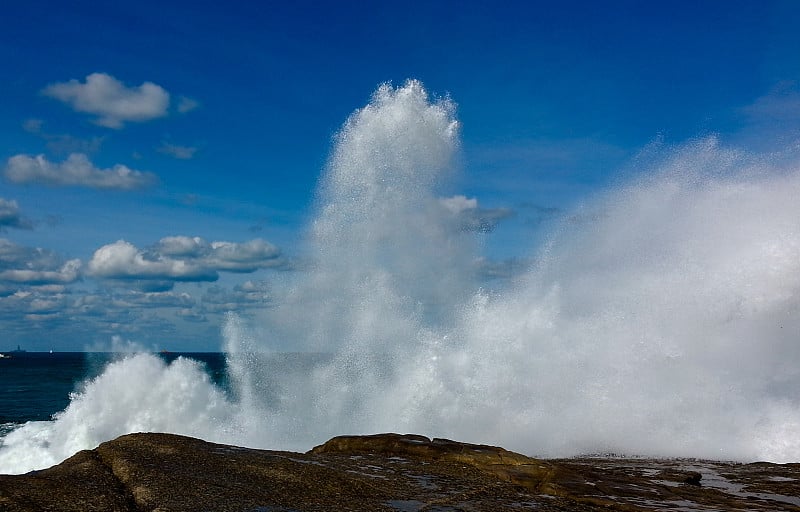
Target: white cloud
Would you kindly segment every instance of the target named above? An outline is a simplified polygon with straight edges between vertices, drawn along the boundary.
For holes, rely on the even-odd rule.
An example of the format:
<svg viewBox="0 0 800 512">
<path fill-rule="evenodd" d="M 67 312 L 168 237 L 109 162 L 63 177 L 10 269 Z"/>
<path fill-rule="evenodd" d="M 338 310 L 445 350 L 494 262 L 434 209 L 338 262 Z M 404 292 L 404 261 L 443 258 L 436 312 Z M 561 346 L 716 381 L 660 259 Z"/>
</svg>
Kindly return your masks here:
<svg viewBox="0 0 800 512">
<path fill-rule="evenodd" d="M 76 258 L 65 262 L 52 252 L 44 249 L 20 246 L 6 239 L 0 239 L 0 284 L 7 288 L 23 286 L 54 285 L 68 284 L 78 280 L 80 276 L 81 261 Z"/>
<path fill-rule="evenodd" d="M 196 300 L 187 293 L 170 292 L 164 293 L 142 293 L 126 289 L 116 293 L 108 291 L 89 292 L 77 287 L 71 290 L 66 285 L 20 286 L 6 287 L 0 280 L 0 319 L 3 336 L 29 349 L 33 347 L 50 348 L 42 345 L 42 340 L 32 335 L 31 325 L 44 324 L 58 333 L 58 337 L 68 343 L 80 343 L 72 349 L 101 350 L 105 345 L 98 345 L 97 341 L 106 341 L 113 335 L 125 334 L 142 343 L 154 343 L 152 347 L 160 347 L 166 338 L 172 341 L 180 340 L 187 347 L 195 346 L 198 331 L 190 329 L 177 332 L 176 322 L 190 321 L 202 327 L 205 320 Z"/>
<path fill-rule="evenodd" d="M 94 122 L 99 125 L 117 129 L 122 127 L 126 121 L 141 122 L 166 116 L 170 100 L 170 94 L 161 87 L 151 82 L 145 82 L 137 87 L 128 87 L 114 77 L 104 73 L 92 73 L 86 77 L 85 82 L 74 80 L 49 85 L 42 92 L 46 95 L 68 104 L 76 111 L 89 113 L 98 116 Z"/>
<path fill-rule="evenodd" d="M 187 259 L 175 259 L 157 254 L 142 252 L 133 245 L 123 240 L 106 245 L 96 251 L 88 264 L 89 273 L 95 277 L 111 279 L 147 279 L 180 281 L 215 281 L 218 277 L 216 271 Z"/>
<path fill-rule="evenodd" d="M 25 155 L 17 155 L 8 159 L 5 171 L 6 178 L 15 183 L 36 183 L 53 186 L 79 186 L 102 189 L 111 189 L 130 190 L 144 187 L 154 184 L 157 180 L 156 176 L 151 173 L 131 169 L 126 166 L 119 164 L 107 169 L 102 169 L 94 166 L 86 155 L 81 153 L 73 153 L 64 162 L 58 163 L 49 162 L 43 155 L 32 157 Z"/>
<path fill-rule="evenodd" d="M 151 248 L 142 250 L 123 240 L 102 247 L 96 251 L 88 264 L 89 274 L 99 278 L 126 282 L 138 280 L 151 283 L 158 283 L 157 290 L 166 290 L 171 288 L 170 282 L 187 281 L 215 281 L 220 271 L 243 273 L 249 273 L 263 268 L 282 267 L 285 263 L 278 248 L 261 239 L 256 239 L 242 243 L 218 241 L 210 243 L 199 237 L 173 236 L 164 238 Z"/>
<path fill-rule="evenodd" d="M 198 148 L 195 147 L 175 145 L 164 142 L 157 149 L 158 152 L 171 156 L 174 158 L 186 160 L 193 158 Z"/>
<path fill-rule="evenodd" d="M 235 272 L 251 272 L 263 268 L 282 266 L 286 264 L 281 257 L 281 252 L 277 247 L 262 239 L 255 239 L 242 243 L 219 241 L 209 242 L 199 237 L 174 236 L 162 238 L 153 250 L 159 254 L 175 257 L 191 258 L 217 270 Z"/>
<path fill-rule="evenodd" d="M 54 270 L 11 269 L 0 271 L 0 281 L 30 285 L 53 284 L 63 284 L 75 282 L 79 277 L 79 272 L 81 265 L 81 261 L 77 259 L 67 261 L 61 268 Z"/>
<path fill-rule="evenodd" d="M 0 238 L 0 269 L 14 268 L 18 265 L 27 265 L 31 267 L 39 268 L 52 267 L 57 261 L 53 253 L 42 249 L 37 249 L 20 246 L 6 239 Z"/>
<path fill-rule="evenodd" d="M 285 263 L 280 258 L 280 250 L 275 246 L 261 239 L 255 239 L 244 243 L 218 242 L 211 242 L 212 252 L 208 257 L 208 263 L 218 269 L 234 272 L 252 272 L 259 269 L 279 266 Z"/>
<path fill-rule="evenodd" d="M 162 238 L 155 247 L 155 250 L 162 254 L 170 256 L 179 256 L 197 258 L 208 254 L 211 250 L 211 245 L 206 241 L 199 237 L 176 236 Z"/>
<path fill-rule="evenodd" d="M 31 300 L 29 304 L 29 312 L 32 314 L 44 315 L 57 314 L 63 305 L 62 301 L 52 298 L 40 298 L 38 297 Z"/>
<path fill-rule="evenodd" d="M 3 198 L 0 198 L 0 231 L 7 227 L 22 229 L 32 229 L 32 223 L 21 215 L 17 202 L 14 200 L 7 200 Z"/>
<path fill-rule="evenodd" d="M 450 212 L 457 215 L 464 211 L 476 209 L 478 205 L 477 198 L 468 199 L 465 195 L 457 195 L 452 197 L 440 199 L 440 203 Z"/>
<path fill-rule="evenodd" d="M 491 232 L 498 222 L 514 214 L 513 210 L 506 208 L 496 208 L 490 209 L 480 208 L 476 198 L 468 198 L 462 195 L 458 195 L 447 198 L 440 198 L 439 202 L 444 208 L 456 221 L 460 229 L 466 231 Z"/>
<path fill-rule="evenodd" d="M 189 322 L 196 325 L 193 329 L 211 328 L 218 320 L 217 313 L 233 309 L 252 310 L 270 302 L 267 284 L 256 280 L 247 281 L 232 288 L 219 286 L 203 287 L 184 285 L 182 290 L 175 289 L 177 283 L 199 283 L 217 280 L 221 272 L 252 272 L 261 268 L 281 265 L 280 251 L 266 241 L 258 239 L 238 243 L 222 241 L 209 242 L 199 237 L 173 236 L 163 238 L 153 246 L 141 249 L 123 240 L 100 247 L 84 266 L 79 259 L 67 260 L 46 249 L 22 246 L 0 237 L 0 319 L 5 334 L 22 343 L 39 343 L 28 336 L 32 323 L 43 324 L 62 333 L 65 338 L 92 341 L 112 334 L 129 333 L 142 340 L 155 336 L 162 340 L 165 336 L 191 344 L 191 336 L 175 336 L 177 323 Z M 73 284 L 85 277 L 96 279 L 103 286 L 93 291 Z"/>
<path fill-rule="evenodd" d="M 0 298 L 0 319 L 4 320 L 4 327 L 10 327 L 15 323 L 23 322 L 25 328 L 31 327 L 24 324 L 24 320 L 44 320 L 56 318 L 66 306 L 67 297 L 63 294 L 52 294 L 18 290 L 14 293 Z"/>
<path fill-rule="evenodd" d="M 18 245 L 6 239 L 0 238 L 0 269 L 19 268 L 23 268 L 44 269 L 53 268 L 61 264 L 56 255 L 50 251 L 43 249 L 26 247 Z"/>
</svg>

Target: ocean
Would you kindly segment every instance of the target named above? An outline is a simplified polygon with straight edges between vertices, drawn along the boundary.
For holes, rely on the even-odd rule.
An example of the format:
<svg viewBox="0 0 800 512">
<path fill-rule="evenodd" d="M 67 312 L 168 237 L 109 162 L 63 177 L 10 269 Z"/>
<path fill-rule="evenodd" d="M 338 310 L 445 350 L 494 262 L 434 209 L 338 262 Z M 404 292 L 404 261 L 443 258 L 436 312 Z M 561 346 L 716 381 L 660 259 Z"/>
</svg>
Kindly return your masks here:
<svg viewBox="0 0 800 512">
<path fill-rule="evenodd" d="M 109 362 L 122 359 L 130 354 L 91 352 L 1 352 L 9 357 L 0 358 L 0 436 L 29 421 L 50 421 L 56 413 L 65 410 L 70 402 L 70 394 L 80 390 L 82 384 L 99 376 Z M 203 363 L 211 379 L 218 385 L 225 387 L 225 356 L 221 353 L 161 353 L 157 355 L 167 362 L 172 362 L 178 357 L 186 357 Z"/>
<path fill-rule="evenodd" d="M 315 198 L 303 264 L 271 281 L 270 302 L 261 311 L 227 312 L 220 335 L 220 354 L 213 360 L 140 353 L 105 362 L 79 356 L 56 364 L 47 354 L 0 361 L 7 392 L 0 412 L 4 425 L 30 420 L 6 435 L 0 448 L 0 473 L 16 473 L 50 466 L 77 452 L 129 432 L 168 432 L 247 447 L 304 451 L 337 435 L 399 432 L 497 445 L 531 456 L 558 457 L 594 453 L 748 461 L 799 462 L 800 451 L 800 146 L 762 156 L 726 146 L 713 136 L 671 145 L 647 147 L 631 164 L 637 171 L 555 221 L 543 244 L 536 242 L 518 275 L 499 286 L 480 278 L 487 265 L 480 242 L 487 210 L 449 185 L 459 145 L 459 123 L 450 98 L 432 99 L 418 81 L 380 86 L 366 107 L 356 110 L 340 130 Z M 331 355 L 315 360 L 270 356 L 282 350 Z"/>
<path fill-rule="evenodd" d="M 19 473 L 54 465 L 77 451 L 130 432 L 154 431 L 179 433 L 216 441 L 252 446 L 262 446 L 257 437 L 247 437 L 254 420 L 264 421 L 265 407 L 279 414 L 285 401 L 297 399 L 291 390 L 282 385 L 281 381 L 303 382 L 331 362 L 332 355 L 324 353 L 282 353 L 274 352 L 226 353 L 127 352 L 123 353 L 71 352 L 38 353 L 13 351 L 0 359 L 0 473 Z"/>
</svg>

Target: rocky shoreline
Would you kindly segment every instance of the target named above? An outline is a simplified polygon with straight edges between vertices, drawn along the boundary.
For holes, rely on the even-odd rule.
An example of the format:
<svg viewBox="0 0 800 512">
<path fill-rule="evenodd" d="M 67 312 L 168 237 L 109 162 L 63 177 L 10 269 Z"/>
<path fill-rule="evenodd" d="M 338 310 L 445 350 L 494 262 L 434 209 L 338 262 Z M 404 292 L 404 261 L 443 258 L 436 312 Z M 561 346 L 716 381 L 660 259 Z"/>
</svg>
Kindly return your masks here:
<svg viewBox="0 0 800 512">
<path fill-rule="evenodd" d="M 240 448 L 169 434 L 146 433 L 126 435 L 82 452 L 51 468 L 22 475 L 0 475 L 0 511 L 119 512 L 215 511 L 224 512 L 388 511 L 413 512 L 533 510 L 541 511 L 738 510 L 800 511 L 800 464 L 743 464 L 693 460 L 658 460 L 631 458 L 584 458 L 553 460 L 533 459 L 501 448 L 419 436 L 391 434 L 336 437 L 304 454 Z"/>
</svg>

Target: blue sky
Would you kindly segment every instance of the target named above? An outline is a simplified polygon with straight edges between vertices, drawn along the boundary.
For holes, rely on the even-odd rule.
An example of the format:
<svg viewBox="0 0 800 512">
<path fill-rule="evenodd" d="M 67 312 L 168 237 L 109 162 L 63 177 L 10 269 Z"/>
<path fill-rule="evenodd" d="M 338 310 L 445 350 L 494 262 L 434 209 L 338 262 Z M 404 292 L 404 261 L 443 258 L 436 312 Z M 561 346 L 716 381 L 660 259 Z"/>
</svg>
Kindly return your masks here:
<svg viewBox="0 0 800 512">
<path fill-rule="evenodd" d="M 330 151 L 334 134 L 353 110 L 363 106 L 380 83 L 420 79 L 433 96 L 449 95 L 457 105 L 463 133 L 458 176 L 447 192 L 477 199 L 484 213 L 499 220 L 483 241 L 487 258 L 499 265 L 528 257 L 541 234 L 543 222 L 614 184 L 634 156 L 656 140 L 670 145 L 714 134 L 724 143 L 754 151 L 775 151 L 800 139 L 800 4 L 792 1 L 648 2 L 376 2 L 367 6 L 344 2 L 44 2 L 32 0 L 5 6 L 0 25 L 0 57 L 5 75 L 0 83 L 0 350 L 20 345 L 32 350 L 78 350 L 107 347 L 114 336 L 150 347 L 177 350 L 217 350 L 220 344 L 220 318 L 228 308 L 245 313 L 269 306 L 271 282 L 301 271 L 302 237 L 312 211 L 315 187 Z"/>
</svg>

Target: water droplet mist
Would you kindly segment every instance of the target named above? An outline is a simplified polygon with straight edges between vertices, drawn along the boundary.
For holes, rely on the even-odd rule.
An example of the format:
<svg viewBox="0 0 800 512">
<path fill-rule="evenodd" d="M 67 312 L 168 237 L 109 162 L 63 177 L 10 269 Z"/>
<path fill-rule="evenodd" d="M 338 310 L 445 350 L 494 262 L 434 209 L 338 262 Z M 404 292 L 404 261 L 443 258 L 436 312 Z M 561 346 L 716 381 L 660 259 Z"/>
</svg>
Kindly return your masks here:
<svg viewBox="0 0 800 512">
<path fill-rule="evenodd" d="M 131 431 L 160 430 L 253 447 L 304 450 L 337 434 L 408 432 L 499 445 L 531 455 L 558 456 L 601 452 L 746 460 L 800 461 L 800 225 L 800 161 L 796 149 L 780 155 L 756 156 L 724 147 L 712 137 L 641 157 L 636 177 L 569 213 L 531 258 L 535 263 L 506 290 L 484 291 L 474 276 L 479 249 L 454 208 L 439 196 L 450 175 L 459 132 L 452 102 L 431 100 L 419 82 L 410 81 L 400 87 L 380 86 L 367 106 L 353 113 L 341 130 L 318 190 L 315 219 L 309 228 L 310 266 L 279 291 L 279 303 L 250 323 L 230 313 L 223 332 L 231 390 L 224 392 L 212 384 L 198 365 L 182 358 L 170 365 L 143 353 L 115 363 L 74 397 L 69 407 L 50 422 L 29 424 L 9 434 L 0 450 L 0 472 L 19 472 L 50 465 L 77 451 Z M 289 368 L 267 371 L 262 357 L 276 346 L 335 354 L 307 371 Z"/>
</svg>

